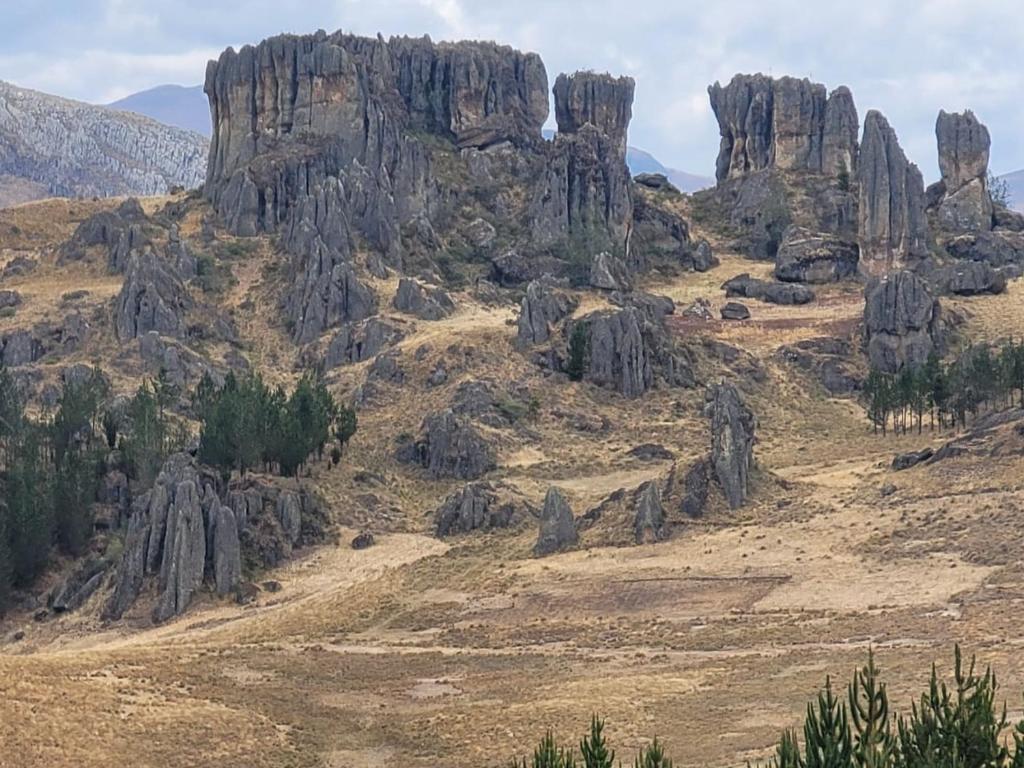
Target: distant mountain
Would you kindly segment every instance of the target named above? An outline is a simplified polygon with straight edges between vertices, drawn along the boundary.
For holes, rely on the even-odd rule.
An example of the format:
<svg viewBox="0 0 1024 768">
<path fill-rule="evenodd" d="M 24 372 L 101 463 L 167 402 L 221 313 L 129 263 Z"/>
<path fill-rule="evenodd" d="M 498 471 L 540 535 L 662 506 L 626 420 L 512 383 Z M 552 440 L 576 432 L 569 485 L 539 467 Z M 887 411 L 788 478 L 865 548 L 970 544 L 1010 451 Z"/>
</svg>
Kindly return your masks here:
<svg viewBox="0 0 1024 768">
<path fill-rule="evenodd" d="M 714 179 L 682 171 L 665 166 L 647 151 L 630 146 L 627 150 L 626 161 L 632 175 L 643 173 L 662 173 L 679 189 L 684 192 L 690 193 L 716 185 Z M 555 131 L 545 128 L 542 133 L 549 140 L 554 137 Z"/>
<path fill-rule="evenodd" d="M 1024 169 L 1002 175 L 998 178 L 1006 182 L 1010 200 L 1009 201 L 1011 208 L 1024 213 Z"/>
<path fill-rule="evenodd" d="M 149 117 L 162 123 L 198 133 L 207 137 L 211 136 L 211 120 L 209 103 L 202 86 L 162 85 L 130 95 L 106 106 L 112 109 L 132 112 Z"/>
<path fill-rule="evenodd" d="M 199 134 L 164 125 L 146 117 L 70 100 L 26 89 L 0 81 L 0 204 L 11 204 L 48 196 L 72 197 L 164 194 L 173 186 L 196 187 L 204 181 L 208 141 Z"/>
</svg>

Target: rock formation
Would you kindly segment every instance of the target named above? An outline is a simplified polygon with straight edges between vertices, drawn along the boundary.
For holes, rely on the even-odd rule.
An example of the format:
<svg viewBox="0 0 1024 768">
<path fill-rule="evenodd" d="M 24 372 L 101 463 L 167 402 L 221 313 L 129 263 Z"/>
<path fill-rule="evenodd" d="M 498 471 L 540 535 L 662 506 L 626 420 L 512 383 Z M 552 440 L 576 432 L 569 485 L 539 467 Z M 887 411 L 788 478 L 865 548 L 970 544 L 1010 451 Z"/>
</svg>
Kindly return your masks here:
<svg viewBox="0 0 1024 768">
<path fill-rule="evenodd" d="M 734 509 L 740 507 L 747 498 L 750 472 L 753 466 L 753 448 L 756 419 L 732 384 L 722 383 L 710 387 L 707 393 L 707 414 L 710 420 L 711 432 L 711 466 L 730 507 Z"/>
<path fill-rule="evenodd" d="M 139 115 L 73 101 L 37 92 L 0 81 L 0 146 L 4 147 L 0 162 L 0 199 L 6 198 L 5 189 L 10 178 L 29 182 L 33 193 L 15 198 L 11 203 L 52 196 L 78 197 L 167 194 L 173 187 L 196 188 L 202 184 L 207 150 L 207 141 L 200 135 L 161 124 Z"/>
<path fill-rule="evenodd" d="M 634 521 L 634 535 L 636 543 L 640 544 L 657 542 L 665 538 L 667 534 L 664 508 L 662 504 L 661 494 L 657 484 L 651 480 L 641 485 L 637 490 L 635 500 L 636 509 Z"/>
<path fill-rule="evenodd" d="M 143 253 L 133 255 L 128 263 L 122 288 L 116 300 L 115 315 L 115 326 L 118 338 L 123 342 L 153 331 L 170 336 L 182 336 L 185 330 L 185 314 L 194 306 L 187 289 L 174 271 L 150 249 Z"/>
<path fill-rule="evenodd" d="M 739 302 L 728 302 L 720 309 L 720 315 L 723 320 L 734 321 L 743 321 L 750 318 L 751 314 L 747 306 Z"/>
<path fill-rule="evenodd" d="M 531 211 L 532 236 L 537 244 L 568 243 L 570 248 L 585 249 L 593 253 L 604 250 L 623 258 L 627 257 L 633 213 L 629 171 L 625 161 L 625 136 L 630 118 L 634 86 L 632 79 L 582 72 L 572 75 L 559 75 L 554 92 L 558 131 L 547 153 L 544 176 L 537 188 Z"/>
<path fill-rule="evenodd" d="M 857 246 L 831 234 L 811 231 L 794 225 L 787 229 L 782 239 L 776 259 L 775 274 L 777 279 L 787 282 L 799 282 L 815 284 L 834 282 L 857 274 L 859 255 Z"/>
<path fill-rule="evenodd" d="M 837 175 L 843 172 L 852 173 L 856 170 L 858 118 L 851 94 L 845 87 L 838 88 L 827 98 L 824 85 L 789 77 L 775 79 L 760 75 L 737 75 L 724 87 L 717 82 L 708 89 L 712 107 L 719 124 L 721 139 L 715 175 L 720 182 L 770 168 Z"/>
<path fill-rule="evenodd" d="M 362 322 L 346 324 L 329 340 L 323 361 L 324 370 L 329 370 L 347 364 L 362 362 L 373 358 L 386 347 L 399 341 L 403 334 L 398 328 L 374 316 Z"/>
<path fill-rule="evenodd" d="M 445 291 L 436 287 L 424 285 L 410 278 L 401 278 L 392 305 L 398 310 L 425 320 L 438 320 L 451 314 L 455 308 L 454 303 Z"/>
<path fill-rule="evenodd" d="M 910 271 L 901 271 L 869 284 L 865 292 L 864 328 L 868 354 L 872 367 L 886 373 L 896 373 L 906 366 L 915 366 L 923 364 L 933 349 L 940 330 L 938 301 L 934 298 L 925 280 Z"/>
<path fill-rule="evenodd" d="M 537 280 L 530 282 L 520 306 L 520 312 L 517 323 L 517 341 L 520 346 L 526 347 L 547 342 L 551 335 L 551 327 L 575 311 L 578 302 L 560 290 L 551 281 Z"/>
<path fill-rule="evenodd" d="M 954 232 L 991 230 L 993 225 L 993 204 L 988 188 L 987 174 L 991 141 L 987 128 L 977 120 L 973 112 L 969 110 L 962 113 L 947 113 L 941 110 L 935 123 L 941 179 L 936 188 L 928 190 L 936 200 L 935 208 L 940 226 Z"/>
<path fill-rule="evenodd" d="M 709 459 L 705 457 L 698 460 L 688 469 L 684 479 L 683 497 L 681 503 L 681 511 L 686 515 L 692 518 L 698 518 L 703 516 L 708 499 L 711 468 Z"/>
<path fill-rule="evenodd" d="M 514 503 L 500 500 L 497 487 L 493 484 L 484 482 L 471 482 L 447 497 L 435 514 L 435 529 L 437 537 L 444 537 L 460 533 L 510 527 L 519 517 L 520 511 Z"/>
<path fill-rule="evenodd" d="M 539 557 L 547 555 L 573 547 L 578 543 L 578 536 L 573 515 L 568 503 L 560 491 L 554 487 L 550 487 L 547 491 L 540 519 L 538 539 L 534 547 L 534 554 Z"/>
<path fill-rule="evenodd" d="M 291 554 L 292 548 L 300 543 L 307 524 L 312 531 L 321 513 L 316 502 L 307 495 L 254 484 L 228 493 L 223 502 L 215 489 L 219 480 L 214 472 L 197 465 L 189 454 L 177 454 L 167 459 L 151 489 L 133 500 L 127 526 L 124 550 L 118 569 L 114 592 L 104 610 L 105 619 L 119 619 L 135 602 L 143 590 L 147 577 L 156 577 L 158 592 L 152 620 L 159 622 L 184 613 L 209 576 L 216 593 L 224 596 L 240 586 L 242 555 L 270 568 Z"/>
<path fill-rule="evenodd" d="M 102 211 L 84 220 L 76 229 L 69 240 L 60 247 L 60 261 L 71 261 L 83 259 L 89 247 L 102 246 L 107 250 L 107 265 L 111 272 L 123 272 L 132 254 L 141 250 L 151 242 L 147 232 L 148 218 L 136 198 L 130 198 L 113 211 Z"/>
<path fill-rule="evenodd" d="M 859 189 L 859 223 L 860 269 L 866 275 L 876 277 L 911 265 L 928 254 L 928 233 L 925 213 L 923 179 L 916 165 L 909 162 L 899 144 L 895 132 L 881 114 L 873 109 L 866 116 L 858 169 Z"/>
<path fill-rule="evenodd" d="M 413 443 L 400 449 L 398 458 L 402 461 L 416 463 L 424 467 L 432 478 L 453 478 L 465 480 L 475 480 L 495 468 L 496 464 L 492 448 L 477 429 L 464 417 L 458 416 L 449 409 L 427 416 L 423 423 L 420 438 Z"/>
</svg>

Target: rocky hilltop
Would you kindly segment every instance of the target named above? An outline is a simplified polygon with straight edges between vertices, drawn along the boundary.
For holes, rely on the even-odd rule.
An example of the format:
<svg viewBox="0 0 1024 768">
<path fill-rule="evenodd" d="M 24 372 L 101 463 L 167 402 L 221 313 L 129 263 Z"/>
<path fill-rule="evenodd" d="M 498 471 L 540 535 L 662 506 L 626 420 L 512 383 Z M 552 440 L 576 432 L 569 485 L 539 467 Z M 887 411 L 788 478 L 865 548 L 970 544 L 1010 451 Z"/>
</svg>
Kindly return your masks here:
<svg viewBox="0 0 1024 768">
<path fill-rule="evenodd" d="M 202 184 L 208 143 L 198 134 L 166 126 L 139 115 L 67 100 L 0 82 L 0 203 L 10 203 L 48 196 L 74 197 L 165 194 L 173 187 L 194 188 Z"/>
</svg>

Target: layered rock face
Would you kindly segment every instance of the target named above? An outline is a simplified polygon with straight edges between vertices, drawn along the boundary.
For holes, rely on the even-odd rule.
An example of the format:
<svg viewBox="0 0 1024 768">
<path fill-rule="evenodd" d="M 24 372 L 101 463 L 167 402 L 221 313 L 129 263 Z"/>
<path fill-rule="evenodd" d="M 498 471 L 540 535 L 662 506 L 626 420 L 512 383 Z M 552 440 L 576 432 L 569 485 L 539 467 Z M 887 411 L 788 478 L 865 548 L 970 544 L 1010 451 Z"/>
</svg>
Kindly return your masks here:
<svg viewBox="0 0 1024 768">
<path fill-rule="evenodd" d="M 230 49 L 208 67 L 205 89 L 210 101 L 214 127 L 205 192 L 232 232 L 243 235 L 279 231 L 283 248 L 294 255 L 294 283 L 287 305 L 299 341 L 308 341 L 332 323 L 347 320 L 342 298 L 353 278 L 344 271 L 358 239 L 365 242 L 395 265 L 402 263 L 402 227 L 427 214 L 435 197 L 429 152 L 412 132 L 433 134 L 460 147 L 483 148 L 505 143 L 521 146 L 540 142 L 540 129 L 548 114 L 546 74 L 539 57 L 489 43 L 432 44 L 428 39 L 372 39 L 320 32 L 307 36 L 280 36 L 237 51 Z"/>
<path fill-rule="evenodd" d="M 716 83 L 708 88 L 711 104 L 719 124 L 721 139 L 716 168 L 717 180 L 722 181 L 769 168 L 837 174 L 842 170 L 852 173 L 856 170 L 858 118 L 850 91 L 842 86 L 827 97 L 824 85 L 789 77 L 777 79 L 758 75 L 736 75 L 726 87 Z"/>
<path fill-rule="evenodd" d="M 561 492 L 556 487 L 552 487 L 547 491 L 541 515 L 537 542 L 534 547 L 534 553 L 538 556 L 545 556 L 575 546 L 578 542 L 578 536 L 572 511 L 567 501 Z"/>
<path fill-rule="evenodd" d="M 521 303 L 517 326 L 517 343 L 524 347 L 547 342 L 551 336 L 552 326 L 571 314 L 579 303 L 548 280 L 537 280 L 531 282 L 527 287 L 526 293 Z"/>
<path fill-rule="evenodd" d="M 909 162 L 900 146 L 895 132 L 879 112 L 872 110 L 866 116 L 858 170 L 859 186 L 859 221 L 860 269 L 868 276 L 880 276 L 903 268 L 926 256 L 928 252 L 928 235 L 925 211 L 923 178 L 917 166 Z"/>
<path fill-rule="evenodd" d="M 142 254 L 133 255 L 129 261 L 124 282 L 116 303 L 115 328 L 119 339 L 125 341 L 144 335 L 151 331 L 170 336 L 182 336 L 185 329 L 185 314 L 192 308 L 193 303 L 188 291 L 176 273 L 150 249 Z"/>
<path fill-rule="evenodd" d="M 161 124 L 139 115 L 67 100 L 0 82 L 0 177 L 15 177 L 32 182 L 39 191 L 30 197 L 55 196 L 73 197 L 165 194 L 173 187 L 195 188 L 202 184 L 207 150 L 207 141 L 200 135 Z"/>
<path fill-rule="evenodd" d="M 940 331 L 938 302 L 933 296 L 926 281 L 912 272 L 901 271 L 869 284 L 865 294 L 864 328 L 868 354 L 872 367 L 885 373 L 896 373 L 906 366 L 917 366 L 925 363 L 933 348 Z"/>
<path fill-rule="evenodd" d="M 534 238 L 540 245 L 568 241 L 570 246 L 595 251 L 608 250 L 614 255 L 625 257 L 628 252 L 633 213 L 629 171 L 625 161 L 626 138 L 634 90 L 634 80 L 584 72 L 560 76 L 554 89 L 558 131 L 549 149 L 542 183 L 537 188 L 531 214 Z"/>
<path fill-rule="evenodd" d="M 825 233 L 819 233 L 792 225 L 784 234 L 778 252 L 774 271 L 777 279 L 787 282 L 799 282 L 816 284 L 833 282 L 856 275 L 859 258 L 857 245 Z"/>
<path fill-rule="evenodd" d="M 934 193 L 938 200 L 936 207 L 939 222 L 943 227 L 956 231 L 989 231 L 993 225 L 993 205 L 987 184 L 988 165 L 991 141 L 987 128 L 979 122 L 971 110 L 960 113 L 939 112 L 936 125 L 939 165 L 942 177 Z"/>
</svg>

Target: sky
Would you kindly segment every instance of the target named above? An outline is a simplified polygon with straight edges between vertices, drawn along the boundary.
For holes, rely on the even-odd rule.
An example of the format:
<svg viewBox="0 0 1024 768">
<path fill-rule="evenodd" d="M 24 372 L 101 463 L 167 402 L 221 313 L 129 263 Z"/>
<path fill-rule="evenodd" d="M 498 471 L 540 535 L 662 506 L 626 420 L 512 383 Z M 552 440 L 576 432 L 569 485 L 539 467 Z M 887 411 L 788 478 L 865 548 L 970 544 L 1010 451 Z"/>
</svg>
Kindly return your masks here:
<svg viewBox="0 0 1024 768">
<path fill-rule="evenodd" d="M 896 130 L 904 148 L 930 181 L 938 177 L 934 128 L 937 110 L 958 111 L 970 107 L 989 128 L 993 139 L 991 167 L 997 174 L 1024 168 L 1024 62 L 1020 56 L 1023 9 L 1019 0 L 716 0 L 514 0 L 40 0 L 32 3 L 0 0 L 0 78 L 25 87 L 102 104 L 165 83 L 197 84 L 203 81 L 206 62 L 228 46 L 238 47 L 277 33 L 343 29 L 360 34 L 429 34 L 434 40 L 489 39 L 541 54 L 552 84 L 558 72 L 585 69 L 632 75 L 637 83 L 629 143 L 650 151 L 667 166 L 713 176 L 719 129 L 708 104 L 707 85 L 742 71 L 808 77 L 831 88 L 850 86 L 862 120 L 869 108 L 882 110 Z"/>
</svg>

